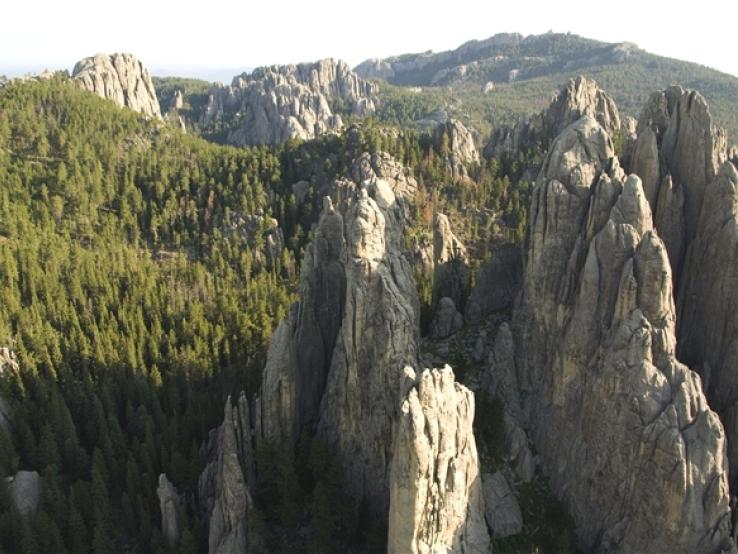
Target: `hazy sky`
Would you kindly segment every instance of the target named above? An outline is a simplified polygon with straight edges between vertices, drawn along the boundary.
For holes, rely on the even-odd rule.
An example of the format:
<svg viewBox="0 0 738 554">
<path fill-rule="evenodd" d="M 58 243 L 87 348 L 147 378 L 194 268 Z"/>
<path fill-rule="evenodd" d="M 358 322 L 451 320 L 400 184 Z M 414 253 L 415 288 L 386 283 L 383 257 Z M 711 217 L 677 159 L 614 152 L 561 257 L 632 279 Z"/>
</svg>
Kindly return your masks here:
<svg viewBox="0 0 738 554">
<path fill-rule="evenodd" d="M 471 39 L 482 39 L 499 32 L 542 33 L 550 30 L 574 33 L 608 42 L 631 41 L 653 53 L 697 62 L 738 76 L 738 2 L 734 0 L 703 0 L 682 9 L 677 2 L 645 0 L 588 1 L 462 0 L 439 1 L 379 0 L 360 2 L 325 0 L 166 1 L 150 0 L 7 0 L 2 7 L 2 31 L 0 35 L 0 74 L 47 68 L 71 68 L 77 59 L 99 52 L 133 52 L 154 72 L 252 67 L 263 64 L 308 61 L 330 56 L 345 59 L 353 65 L 369 57 L 383 57 L 401 53 L 454 48 Z"/>
</svg>

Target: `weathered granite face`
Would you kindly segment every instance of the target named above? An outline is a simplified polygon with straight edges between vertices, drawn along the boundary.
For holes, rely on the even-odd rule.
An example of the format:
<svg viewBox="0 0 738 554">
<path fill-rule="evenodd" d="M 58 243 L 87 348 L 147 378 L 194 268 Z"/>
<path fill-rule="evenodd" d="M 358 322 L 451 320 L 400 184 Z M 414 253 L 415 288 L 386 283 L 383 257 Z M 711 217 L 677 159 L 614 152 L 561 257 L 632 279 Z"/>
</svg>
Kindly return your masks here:
<svg viewBox="0 0 738 554">
<path fill-rule="evenodd" d="M 675 359 L 675 313 L 670 265 L 665 245 L 653 228 L 651 209 L 639 177 L 627 177 L 619 167 L 609 135 L 595 119 L 587 115 L 564 130 L 554 142 L 544 162 L 534 191 L 524 254 L 523 289 L 513 317 L 516 371 L 524 416 L 554 492 L 564 501 L 576 524 L 581 549 L 603 552 L 718 552 L 731 546 L 724 430 L 716 414 L 708 407 L 698 376 Z"/>
<path fill-rule="evenodd" d="M 725 131 L 716 127 L 712 122 L 706 100 L 698 92 L 674 86 L 652 95 L 640 115 L 636 138 L 630 158 L 629 170 L 641 177 L 646 196 L 656 217 L 656 228 L 665 237 L 677 283 L 681 274 L 683 258 L 687 245 L 694 237 L 706 187 L 714 178 L 720 165 L 727 157 L 726 138 Z"/>
<path fill-rule="evenodd" d="M 277 329 L 272 339 L 263 378 L 260 405 L 263 439 L 294 445 L 302 428 L 314 431 L 331 446 L 343 469 L 346 488 L 358 499 L 364 499 L 372 514 L 385 520 L 389 502 L 388 477 L 392 448 L 392 427 L 399 414 L 399 397 L 404 365 L 418 363 L 419 303 L 410 265 L 404 251 L 404 213 L 402 196 L 414 183 L 396 173 L 386 176 L 379 170 L 392 166 L 382 157 L 360 156 L 351 174 L 360 181 L 341 180 L 333 189 L 334 201 L 326 197 L 314 241 L 306 250 L 301 279 L 300 299 Z"/>
<path fill-rule="evenodd" d="M 133 110 L 152 117 L 161 118 L 161 111 L 154 87 L 149 72 L 139 60 L 131 54 L 116 53 L 111 55 L 100 54 L 81 60 L 75 65 L 72 75 L 72 79 L 79 87 L 111 100 L 120 106 L 129 108 Z"/>
<path fill-rule="evenodd" d="M 434 267 L 432 301 L 432 308 L 434 312 L 438 309 L 440 300 L 445 297 L 449 298 L 453 301 L 456 308 L 463 311 L 470 290 L 471 274 L 468 264 L 468 255 L 465 247 L 452 231 L 448 217 L 441 213 L 435 213 L 433 223 L 433 251 Z"/>
<path fill-rule="evenodd" d="M 251 490 L 255 485 L 255 476 L 251 414 L 249 404 L 244 394 L 241 395 L 236 406 L 232 404 L 230 396 L 226 401 L 223 425 L 211 431 L 205 454 L 208 463 L 199 479 L 198 486 L 198 502 L 209 524 L 208 543 L 208 554 L 246 554 L 261 538 L 249 532 L 248 516 L 253 504 L 251 497 Z"/>
<path fill-rule="evenodd" d="M 225 141 L 235 145 L 279 144 L 293 138 L 310 139 L 324 133 L 338 131 L 343 128 L 343 122 L 335 108 L 340 107 L 342 112 L 359 115 L 367 115 L 375 111 L 376 86 L 358 77 L 345 62 L 326 59 L 314 63 L 256 68 L 251 74 L 243 74 L 234 78 L 230 86 L 216 86 L 211 89 L 207 107 L 200 123 L 205 128 L 224 126 L 227 130 Z"/>
<path fill-rule="evenodd" d="M 168 479 L 165 474 L 161 473 L 159 477 L 159 485 L 157 489 L 157 494 L 160 504 L 162 535 L 165 545 L 169 548 L 175 548 L 181 536 L 182 531 L 180 518 L 182 513 L 183 506 L 178 492 L 176 488 Z"/>
<path fill-rule="evenodd" d="M 431 135 L 435 148 L 446 156 L 446 163 L 449 174 L 455 179 L 463 179 L 468 177 L 466 164 L 479 162 L 480 158 L 472 132 L 459 121 L 455 119 L 449 119 L 444 122 L 440 123 L 433 128 Z"/>
<path fill-rule="evenodd" d="M 23 515 L 34 515 L 38 512 L 41 502 L 43 487 L 43 481 L 38 472 L 32 471 L 20 470 L 13 476 L 6 478 L 7 487 L 10 497 L 18 511 Z"/>
<path fill-rule="evenodd" d="M 733 487 L 738 469 L 738 375 L 735 369 L 738 365 L 738 303 L 734 292 L 738 283 L 738 172 L 732 162 L 725 162 L 714 179 L 706 188 L 695 236 L 687 250 L 678 298 L 678 351 L 680 359 L 699 370 L 712 407 L 719 413 L 726 429 Z"/>
<path fill-rule="evenodd" d="M 407 381 L 404 385 L 408 390 L 403 401 L 395 432 L 394 447 L 390 477 L 390 504 L 388 554 L 446 552 L 476 554 L 486 554 L 489 550 L 489 536 L 485 523 L 484 502 L 479 464 L 472 426 L 474 417 L 474 394 L 455 381 L 453 372 L 448 365 L 441 369 L 425 370 L 418 377 L 410 367 L 406 368 Z"/>
</svg>

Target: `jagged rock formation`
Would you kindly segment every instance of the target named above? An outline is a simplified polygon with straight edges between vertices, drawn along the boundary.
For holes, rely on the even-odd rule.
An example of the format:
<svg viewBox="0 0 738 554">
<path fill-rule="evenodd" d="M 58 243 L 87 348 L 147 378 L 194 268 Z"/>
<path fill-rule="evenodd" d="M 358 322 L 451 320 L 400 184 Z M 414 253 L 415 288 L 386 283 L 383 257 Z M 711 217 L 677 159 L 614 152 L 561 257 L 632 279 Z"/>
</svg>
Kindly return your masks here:
<svg viewBox="0 0 738 554">
<path fill-rule="evenodd" d="M 375 109 L 376 86 L 358 77 L 344 62 L 327 59 L 314 63 L 256 68 L 251 74 L 243 74 L 234 78 L 230 86 L 217 86 L 210 90 L 208 105 L 200 123 L 206 128 L 218 123 L 227 127 L 226 142 L 237 145 L 278 144 L 292 138 L 311 139 L 320 134 L 342 129 L 343 123 L 339 114 L 334 111 L 335 105 L 341 105 L 344 112 L 360 115 L 372 113 Z"/>
<path fill-rule="evenodd" d="M 446 163 L 449 173 L 455 178 L 467 178 L 468 174 L 465 163 L 479 162 L 480 158 L 476 146 L 474 136 L 462 123 L 455 119 L 450 119 L 437 125 L 432 132 L 432 138 L 436 149 L 446 156 Z"/>
<path fill-rule="evenodd" d="M 594 118 L 586 116 L 567 128 L 554 142 L 544 162 L 533 195 L 525 252 L 523 289 L 514 316 L 515 364 L 526 420 L 554 492 L 563 499 L 575 521 L 581 548 L 601 552 L 718 552 L 731 545 L 724 432 L 717 415 L 709 409 L 698 376 L 675 359 L 675 314 L 670 266 L 664 244 L 653 229 L 651 210 L 638 176 L 625 177 L 617 162 L 609 135 Z"/>
<path fill-rule="evenodd" d="M 439 302 L 430 329 L 429 336 L 434 339 L 442 339 L 450 336 L 462 328 L 464 321 L 463 316 L 457 310 L 454 301 L 450 298 L 446 297 L 442 297 Z"/>
<path fill-rule="evenodd" d="M 494 538 L 502 538 L 518 534 L 522 531 L 523 525 L 522 515 L 518 501 L 510 485 L 501 471 L 491 474 L 483 474 L 482 478 L 486 520 Z"/>
<path fill-rule="evenodd" d="M 489 538 L 484 519 L 484 505 L 477 452 L 472 427 L 474 416 L 474 397 L 472 392 L 455 381 L 453 372 L 448 365 L 442 369 L 424 370 L 418 378 L 410 367 L 405 369 L 409 390 L 405 395 L 397 425 L 391 471 L 388 554 L 450 553 L 487 554 L 489 546 Z"/>
<path fill-rule="evenodd" d="M 182 510 L 182 504 L 176 487 L 169 481 L 165 474 L 160 474 L 159 479 L 159 485 L 157 489 L 157 494 L 160 504 L 162 535 L 165 545 L 169 548 L 174 548 L 179 541 L 181 534 L 181 528 L 180 517 Z"/>
<path fill-rule="evenodd" d="M 581 76 L 568 82 L 567 86 L 554 97 L 548 109 L 527 119 L 521 119 L 514 127 L 500 127 L 495 130 L 484 151 L 486 157 L 494 157 L 499 158 L 516 153 L 540 143 L 545 149 L 558 134 L 571 124 L 586 115 L 594 117 L 610 136 L 621 131 L 621 119 L 615 102 L 605 92 L 601 90 L 595 81 Z"/>
<path fill-rule="evenodd" d="M 641 177 L 646 196 L 655 214 L 656 227 L 666 242 L 674 274 L 678 281 L 687 244 L 694 237 L 706 187 L 714 178 L 720 165 L 727 157 L 725 131 L 714 126 L 705 100 L 699 93 L 675 86 L 653 94 L 640 115 L 636 139 L 631 153 L 629 170 Z"/>
<path fill-rule="evenodd" d="M 14 476 L 6 478 L 8 491 L 15 506 L 21 514 L 28 515 L 32 515 L 37 513 L 40 505 L 43 486 L 42 477 L 35 471 L 28 471 L 22 470 L 17 472 Z"/>
<path fill-rule="evenodd" d="M 522 284 L 522 259 L 520 248 L 511 244 L 505 244 L 493 251 L 492 258 L 480 267 L 476 277 L 476 283 L 466 303 L 464 316 L 467 322 L 474 324 L 480 323 L 486 315 L 496 311 L 510 308 Z"/>
<path fill-rule="evenodd" d="M 470 273 L 466 249 L 463 244 L 455 235 L 452 230 L 447 216 L 437 212 L 434 216 L 433 229 L 434 251 L 433 304 L 434 313 L 441 298 L 447 297 L 454 301 L 454 306 L 463 311 L 470 287 Z"/>
<path fill-rule="evenodd" d="M 720 169 L 715 180 L 706 187 L 695 236 L 687 252 L 678 299 L 679 313 L 678 332 L 678 355 L 685 363 L 692 364 L 700 371 L 711 405 L 720 415 L 728 437 L 729 457 L 731 464 L 731 475 L 735 476 L 738 471 L 738 375 L 735 370 L 738 365 L 738 304 L 735 293 L 738 282 L 738 173 L 732 162 L 726 162 Z"/>
<path fill-rule="evenodd" d="M 312 429 L 330 445 L 343 469 L 346 489 L 356 498 L 365 500 L 371 514 L 385 519 L 389 500 L 388 475 L 392 444 L 392 425 L 398 416 L 402 367 L 418 362 L 419 303 L 410 265 L 403 252 L 404 214 L 401 201 L 393 190 L 399 191 L 405 181 L 387 180 L 374 173 L 373 165 L 361 156 L 352 174 L 365 178 L 361 184 L 343 180 L 334 187 L 336 203 L 327 197 L 314 240 L 306 250 L 301 277 L 300 299 L 274 333 L 269 349 L 260 398 L 262 431 L 265 440 L 294 445 L 302 428 Z"/>
<path fill-rule="evenodd" d="M 223 229 L 224 233 L 240 235 L 251 246 L 257 263 L 262 263 L 262 251 L 265 255 L 267 264 L 270 268 L 281 255 L 284 247 L 284 234 L 276 219 L 266 216 L 260 209 L 256 214 L 243 213 L 236 211 L 231 212 L 230 221 L 226 221 Z M 262 249 L 255 246 L 259 243 L 263 243 Z"/>
<path fill-rule="evenodd" d="M 357 183 L 379 179 L 387 182 L 396 198 L 402 202 L 410 200 L 415 196 L 418 186 L 412 171 L 385 152 L 377 152 L 372 154 L 366 153 L 361 154 L 354 162 L 352 168 L 352 179 Z"/>
<path fill-rule="evenodd" d="M 152 117 L 161 118 L 161 112 L 155 89 L 148 71 L 138 59 L 131 54 L 117 53 L 112 55 L 100 54 L 80 60 L 75 66 L 72 75 L 72 80 L 79 86 L 104 98 L 112 100 L 119 105 Z"/>
<path fill-rule="evenodd" d="M 199 479 L 198 488 L 198 498 L 209 524 L 208 554 L 244 554 L 254 549 L 253 545 L 258 544 L 259 538 L 248 532 L 248 514 L 252 507 L 250 488 L 255 485 L 255 475 L 250 407 L 244 394 L 239 397 L 237 406 L 232 406 L 230 397 L 227 399 L 223 424 L 219 428 L 212 431 L 205 455 L 209 462 Z"/>
</svg>

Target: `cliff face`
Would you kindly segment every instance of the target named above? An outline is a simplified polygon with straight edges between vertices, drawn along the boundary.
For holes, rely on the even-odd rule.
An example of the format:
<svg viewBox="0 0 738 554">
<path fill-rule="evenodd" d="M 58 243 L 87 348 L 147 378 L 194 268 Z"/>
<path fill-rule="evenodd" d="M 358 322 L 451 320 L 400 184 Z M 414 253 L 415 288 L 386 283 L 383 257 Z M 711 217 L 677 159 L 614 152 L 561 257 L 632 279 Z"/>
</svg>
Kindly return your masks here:
<svg viewBox="0 0 738 554">
<path fill-rule="evenodd" d="M 344 62 L 327 59 L 311 64 L 260 67 L 251 73 L 235 77 L 230 86 L 216 86 L 210 91 L 207 108 L 200 123 L 206 128 L 225 123 L 227 130 L 225 137 L 226 142 L 236 145 L 279 144 L 293 138 L 310 139 L 323 133 L 338 131 L 344 127 L 336 108 L 351 114 L 364 115 L 374 112 L 376 90 L 375 85 L 361 79 Z"/>
<path fill-rule="evenodd" d="M 534 190 L 524 256 L 523 288 L 514 316 L 515 363 L 526 417 L 544 469 L 555 492 L 565 501 L 576 523 L 582 548 L 604 552 L 718 552 L 729 545 L 730 517 L 724 430 L 716 414 L 709 409 L 698 376 L 675 359 L 675 314 L 670 266 L 665 246 L 653 228 L 651 210 L 639 177 L 626 177 L 615 158 L 611 139 L 596 119 L 586 116 L 563 131 L 553 144 L 545 160 Z"/>
<path fill-rule="evenodd" d="M 137 58 L 131 54 L 123 54 L 117 53 L 112 55 L 100 54 L 80 60 L 75 66 L 72 75 L 72 79 L 79 87 L 111 100 L 120 106 L 127 107 L 133 110 L 152 117 L 161 118 L 161 111 L 154 87 L 149 72 Z"/>
<path fill-rule="evenodd" d="M 735 370 L 738 364 L 738 307 L 734 291 L 738 282 L 738 173 L 732 163 L 726 162 L 720 169 L 715 179 L 706 188 L 694 238 L 687 251 L 678 298 L 679 314 L 679 335 L 678 350 L 680 358 L 700 370 L 711 405 L 720 415 L 727 432 L 733 487 L 738 466 L 738 376 Z"/>
</svg>

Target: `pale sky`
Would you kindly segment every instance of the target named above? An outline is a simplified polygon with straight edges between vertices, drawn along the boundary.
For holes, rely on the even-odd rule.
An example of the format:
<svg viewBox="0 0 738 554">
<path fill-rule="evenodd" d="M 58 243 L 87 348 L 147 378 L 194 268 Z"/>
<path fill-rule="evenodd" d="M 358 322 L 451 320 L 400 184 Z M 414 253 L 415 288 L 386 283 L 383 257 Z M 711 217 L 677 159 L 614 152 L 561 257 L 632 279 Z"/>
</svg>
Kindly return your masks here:
<svg viewBox="0 0 738 554">
<path fill-rule="evenodd" d="M 311 61 L 328 56 L 343 59 L 354 65 L 367 58 L 422 51 L 452 49 L 469 40 L 485 38 L 499 32 L 519 32 L 526 35 L 553 31 L 573 33 L 608 42 L 632 41 L 650 52 L 700 63 L 738 76 L 738 2 L 734 0 L 705 0 L 682 7 L 679 3 L 650 0 L 590 0 L 533 2 L 522 0 L 454 0 L 446 1 L 376 0 L 358 3 L 347 0 L 231 0 L 206 2 L 141 0 L 7 0 L 2 7 L 2 30 L 0 34 L 0 74 L 17 74 L 20 70 L 71 69 L 78 59 L 100 52 L 132 52 L 158 75 L 164 70 L 192 74 L 198 71 L 250 67 L 267 64 Z"/>
</svg>

